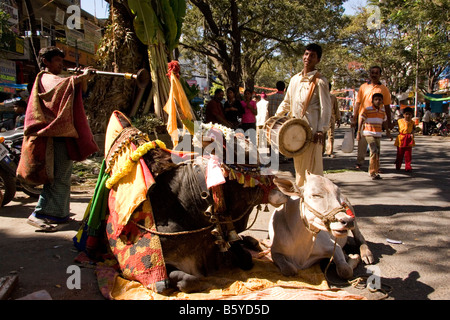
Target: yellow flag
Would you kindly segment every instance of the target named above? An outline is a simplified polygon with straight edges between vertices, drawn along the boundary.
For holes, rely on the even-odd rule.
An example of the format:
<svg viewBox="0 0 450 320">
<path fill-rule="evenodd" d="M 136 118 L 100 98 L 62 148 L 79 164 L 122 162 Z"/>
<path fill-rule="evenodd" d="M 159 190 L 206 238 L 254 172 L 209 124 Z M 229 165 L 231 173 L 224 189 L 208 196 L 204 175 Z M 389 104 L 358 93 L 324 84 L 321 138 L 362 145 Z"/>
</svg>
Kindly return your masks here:
<svg viewBox="0 0 450 320">
<path fill-rule="evenodd" d="M 190 133 L 193 134 L 193 121 L 195 120 L 195 116 L 185 93 L 180 81 L 176 75 L 172 72 L 170 77 L 171 79 L 171 86 L 167 103 L 164 107 L 164 111 L 168 114 L 167 130 L 171 137 L 175 148 L 178 143 L 177 120 L 177 116 L 179 116 L 182 122 L 184 127 L 189 130 Z"/>
</svg>

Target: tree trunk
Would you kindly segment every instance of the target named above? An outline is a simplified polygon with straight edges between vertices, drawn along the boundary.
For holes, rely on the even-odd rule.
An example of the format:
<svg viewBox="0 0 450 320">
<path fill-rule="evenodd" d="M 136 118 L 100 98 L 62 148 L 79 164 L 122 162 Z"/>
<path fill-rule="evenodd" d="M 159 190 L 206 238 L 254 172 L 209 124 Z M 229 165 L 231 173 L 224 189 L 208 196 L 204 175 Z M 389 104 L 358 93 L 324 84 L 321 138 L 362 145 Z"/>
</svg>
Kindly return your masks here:
<svg viewBox="0 0 450 320">
<path fill-rule="evenodd" d="M 230 78 L 231 86 L 235 87 L 239 87 L 241 80 L 242 71 L 241 58 L 241 43 L 242 39 L 241 35 L 241 31 L 239 27 L 239 14 L 237 5 L 236 1 L 230 1 L 231 11 L 231 34 L 232 48 L 231 67 Z"/>
<path fill-rule="evenodd" d="M 149 69 L 146 47 L 142 45 L 135 35 L 133 25 L 133 17 L 127 4 L 127 0 L 116 0 L 111 3 L 109 19 L 104 36 L 97 52 L 98 59 L 96 67 L 100 70 L 136 73 L 139 69 L 144 68 Z M 94 79 L 93 84 L 89 89 L 90 92 L 88 97 L 85 101 L 85 108 L 93 134 L 106 132 L 106 127 L 113 111 L 119 110 L 127 114 L 131 111 L 135 97 L 138 91 L 135 81 L 111 76 L 100 76 L 96 75 Z"/>
<path fill-rule="evenodd" d="M 214 19 L 211 9 L 210 4 L 204 1 L 194 0 L 190 0 L 200 11 L 204 17 L 205 37 L 206 42 L 209 42 L 213 45 L 209 45 L 207 49 L 210 53 L 208 57 L 214 64 L 218 72 L 218 76 L 225 86 L 226 87 L 234 87 L 238 88 L 241 83 L 242 68 L 241 63 L 241 31 L 239 27 L 239 17 L 237 1 L 233 0 L 230 0 L 231 20 L 231 30 L 230 34 L 224 35 Z M 231 50 L 230 55 L 227 49 L 227 44 L 225 40 L 228 35 L 231 39 Z"/>
</svg>

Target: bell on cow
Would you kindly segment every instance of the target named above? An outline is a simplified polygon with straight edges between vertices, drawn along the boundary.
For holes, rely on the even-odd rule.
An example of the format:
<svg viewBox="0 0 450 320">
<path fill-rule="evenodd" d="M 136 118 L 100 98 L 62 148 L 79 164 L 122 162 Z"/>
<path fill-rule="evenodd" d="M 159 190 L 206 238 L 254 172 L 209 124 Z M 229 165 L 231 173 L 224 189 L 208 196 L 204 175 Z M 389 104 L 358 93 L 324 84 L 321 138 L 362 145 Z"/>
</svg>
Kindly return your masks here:
<svg viewBox="0 0 450 320">
<path fill-rule="evenodd" d="M 239 236 L 235 230 L 231 230 L 228 234 L 228 241 L 230 242 L 239 241 L 237 240 L 242 240 L 241 236 Z"/>
<path fill-rule="evenodd" d="M 270 212 L 268 205 L 267 203 L 265 206 L 264 212 Z"/>
</svg>

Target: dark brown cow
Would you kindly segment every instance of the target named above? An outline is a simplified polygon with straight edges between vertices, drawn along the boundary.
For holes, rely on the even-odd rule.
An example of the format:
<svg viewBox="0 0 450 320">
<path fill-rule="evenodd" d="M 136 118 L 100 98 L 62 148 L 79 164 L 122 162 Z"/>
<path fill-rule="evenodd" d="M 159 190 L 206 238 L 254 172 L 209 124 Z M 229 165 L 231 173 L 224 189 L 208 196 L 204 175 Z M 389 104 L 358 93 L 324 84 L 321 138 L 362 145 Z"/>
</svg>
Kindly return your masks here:
<svg viewBox="0 0 450 320">
<path fill-rule="evenodd" d="M 255 206 L 267 201 L 272 184 L 272 177 L 260 176 L 258 165 L 226 165 L 222 163 L 221 168 L 225 171 L 226 183 L 207 189 L 205 174 L 207 165 L 211 155 L 180 159 L 181 163 L 174 161 L 177 156 L 168 150 L 160 148 L 154 148 L 141 157 L 155 179 L 147 194 L 147 199 L 151 202 L 152 212 L 161 246 L 167 273 L 171 285 L 185 292 L 201 291 L 205 287 L 200 279 L 223 266 L 235 265 L 243 269 L 250 269 L 253 265 L 250 253 L 243 248 L 240 238 L 237 234 L 245 230 L 250 214 Z M 134 254 L 140 250 L 139 245 L 147 241 L 141 228 L 139 238 L 131 236 L 125 240 L 126 244 L 136 240 L 136 247 L 132 244 L 127 253 Z M 113 236 L 113 225 L 109 222 L 107 228 L 110 246 L 118 246 L 121 237 Z M 236 178 L 236 174 L 252 180 L 257 185 L 243 183 Z M 132 219 L 123 230 L 132 230 L 135 226 L 127 226 L 133 223 L 138 226 L 139 222 Z M 134 142 L 137 147 L 149 141 L 143 137 Z M 128 122 L 122 119 L 120 124 L 132 131 Z M 136 267 L 129 267 L 126 262 L 121 265 L 136 273 Z M 235 143 L 242 143 L 241 137 L 233 137 Z M 167 287 L 159 285 L 155 290 L 162 291 Z M 234 179 L 230 178 L 233 169 Z M 141 222 L 146 218 L 139 216 Z M 150 260 L 144 257 L 149 265 Z M 116 145 L 122 145 L 115 140 Z M 120 118 L 122 114 L 115 114 Z M 245 142 L 248 147 L 252 145 Z"/>
</svg>

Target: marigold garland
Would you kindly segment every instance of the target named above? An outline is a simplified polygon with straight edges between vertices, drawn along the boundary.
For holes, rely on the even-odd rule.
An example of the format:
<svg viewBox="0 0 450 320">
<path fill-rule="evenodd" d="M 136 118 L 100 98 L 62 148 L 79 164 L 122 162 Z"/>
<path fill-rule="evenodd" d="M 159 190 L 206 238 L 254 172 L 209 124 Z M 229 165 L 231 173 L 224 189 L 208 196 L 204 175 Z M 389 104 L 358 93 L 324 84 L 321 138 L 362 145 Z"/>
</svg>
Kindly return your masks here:
<svg viewBox="0 0 450 320">
<path fill-rule="evenodd" d="M 156 141 L 151 141 L 144 144 L 140 146 L 131 154 L 130 158 L 126 160 L 125 164 L 115 173 L 107 180 L 105 184 L 106 188 L 111 189 L 117 182 L 130 173 L 133 167 L 141 157 L 149 151 L 153 149 L 157 146 L 161 148 L 167 148 L 163 141 L 158 140 L 154 140 Z"/>
<path fill-rule="evenodd" d="M 225 138 L 226 142 L 228 142 L 233 139 L 235 135 L 235 131 L 232 129 L 222 125 L 215 123 L 210 122 L 206 124 L 204 123 L 200 123 L 199 128 L 194 135 L 193 139 L 193 143 L 195 146 L 202 147 L 202 138 L 203 136 L 207 136 L 208 131 L 212 129 L 215 129 L 221 131 L 221 132 Z"/>
</svg>

